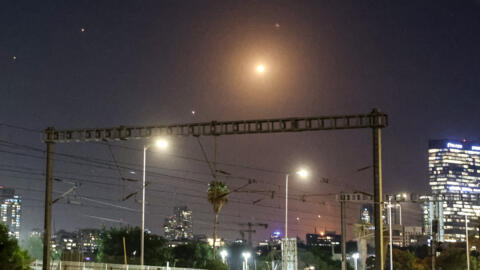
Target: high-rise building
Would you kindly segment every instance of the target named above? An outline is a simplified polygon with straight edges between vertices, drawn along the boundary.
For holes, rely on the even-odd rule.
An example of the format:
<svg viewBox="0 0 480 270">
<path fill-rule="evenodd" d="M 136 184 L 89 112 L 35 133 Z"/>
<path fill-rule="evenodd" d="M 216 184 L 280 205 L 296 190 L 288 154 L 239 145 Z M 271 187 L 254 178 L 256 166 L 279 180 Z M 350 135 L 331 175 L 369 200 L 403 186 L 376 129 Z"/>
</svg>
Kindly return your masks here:
<svg viewBox="0 0 480 270">
<path fill-rule="evenodd" d="M 179 207 L 174 207 L 174 214 L 165 219 L 164 228 L 164 235 L 167 240 L 172 241 L 180 241 L 189 240 L 193 239 L 193 234 L 192 211 L 186 206 Z"/>
<path fill-rule="evenodd" d="M 373 217 L 374 219 L 373 205 L 371 204 L 364 204 L 360 209 L 360 221 L 364 224 L 373 224 L 374 222 Z M 397 204 L 392 204 L 391 212 L 392 224 L 400 224 L 400 213 L 398 209 Z M 388 207 L 384 207 L 382 216 L 383 222 L 384 224 L 388 224 Z"/>
<path fill-rule="evenodd" d="M 6 188 L 0 185 L 0 222 L 6 224 L 9 230 L 9 235 L 18 239 L 20 238 L 21 218 L 21 199 L 19 195 L 15 195 L 15 190 L 11 188 Z"/>
<path fill-rule="evenodd" d="M 475 142 L 451 140 L 431 140 L 429 143 L 428 158 L 429 172 L 429 182 L 433 198 L 443 195 L 445 199 L 439 202 L 434 199 L 424 205 L 424 229 L 437 231 L 438 241 L 455 242 L 465 240 L 465 216 L 468 215 L 470 220 L 477 221 L 480 216 L 480 201 L 475 199 L 461 200 L 453 200 L 451 195 L 457 195 L 461 197 L 473 194 L 480 194 L 480 142 Z"/>
<path fill-rule="evenodd" d="M 360 219 L 362 221 L 360 222 L 373 224 L 373 208 L 372 204 L 363 204 L 360 210 Z"/>
</svg>

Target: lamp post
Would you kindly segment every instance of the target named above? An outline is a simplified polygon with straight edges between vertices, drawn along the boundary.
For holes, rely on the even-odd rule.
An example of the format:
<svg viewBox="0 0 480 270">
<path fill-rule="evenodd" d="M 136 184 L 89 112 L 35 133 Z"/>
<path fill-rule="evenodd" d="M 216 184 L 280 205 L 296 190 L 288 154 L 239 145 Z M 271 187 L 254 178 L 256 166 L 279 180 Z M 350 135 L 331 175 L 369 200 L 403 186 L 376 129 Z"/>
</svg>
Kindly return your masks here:
<svg viewBox="0 0 480 270">
<path fill-rule="evenodd" d="M 354 260 L 354 269 L 357 270 L 357 261 L 359 257 L 359 253 L 354 253 L 352 256 L 352 257 Z"/>
<path fill-rule="evenodd" d="M 148 144 L 150 145 L 145 145 L 143 149 L 143 164 L 142 185 L 142 217 L 141 238 L 141 248 L 140 263 L 143 270 L 144 260 L 144 246 L 145 218 L 145 198 L 146 176 L 146 164 L 147 150 L 154 144 Z M 168 143 L 169 142 L 164 139 L 158 139 L 155 143 L 154 145 L 161 149 L 165 149 L 168 147 Z"/>
<path fill-rule="evenodd" d="M 285 202 L 285 239 L 288 239 L 288 185 L 290 173 L 287 173 L 286 176 L 286 183 Z M 300 170 L 295 173 L 301 177 L 301 178 L 305 178 L 308 177 L 309 174 L 307 170 L 303 169 Z"/>
<path fill-rule="evenodd" d="M 250 258 L 251 254 L 250 252 L 243 252 L 242 255 L 244 258 L 245 267 L 244 270 L 248 270 L 248 259 Z"/>
<path fill-rule="evenodd" d="M 389 244 L 390 270 L 393 270 L 393 257 L 392 250 L 393 246 L 392 241 L 392 224 L 391 211 L 392 205 L 391 200 L 391 196 L 389 196 L 388 199 L 388 213 L 389 231 Z"/>
</svg>

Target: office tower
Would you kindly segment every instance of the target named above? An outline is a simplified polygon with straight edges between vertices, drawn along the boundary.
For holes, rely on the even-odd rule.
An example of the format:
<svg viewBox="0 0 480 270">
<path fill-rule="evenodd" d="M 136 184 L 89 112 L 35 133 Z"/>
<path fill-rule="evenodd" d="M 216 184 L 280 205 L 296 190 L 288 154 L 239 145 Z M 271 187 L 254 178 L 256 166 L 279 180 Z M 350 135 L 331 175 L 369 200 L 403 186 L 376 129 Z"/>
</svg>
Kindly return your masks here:
<svg viewBox="0 0 480 270">
<path fill-rule="evenodd" d="M 428 158 L 429 174 L 429 183 L 431 188 L 432 198 L 432 202 L 427 202 L 424 207 L 424 211 L 425 219 L 435 226 L 426 229 L 437 231 L 439 241 L 454 242 L 461 241 L 465 241 L 465 217 L 467 214 L 470 221 L 477 221 L 480 214 L 480 202 L 477 198 L 480 193 L 480 142 L 476 142 L 451 140 L 431 140 L 429 143 Z"/>
<path fill-rule="evenodd" d="M 6 188 L 0 185 L 0 222 L 4 223 L 8 227 L 10 236 L 14 237 L 18 240 L 20 238 L 21 220 L 21 199 L 19 195 L 15 195 L 15 190 L 11 188 Z"/>
</svg>

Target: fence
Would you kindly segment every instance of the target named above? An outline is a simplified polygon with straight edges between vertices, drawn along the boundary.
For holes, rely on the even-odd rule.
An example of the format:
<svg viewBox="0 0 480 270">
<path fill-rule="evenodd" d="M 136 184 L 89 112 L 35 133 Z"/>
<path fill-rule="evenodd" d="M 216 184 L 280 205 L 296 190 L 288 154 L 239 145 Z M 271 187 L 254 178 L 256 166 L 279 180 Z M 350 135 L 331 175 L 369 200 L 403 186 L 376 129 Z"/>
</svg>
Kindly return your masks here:
<svg viewBox="0 0 480 270">
<path fill-rule="evenodd" d="M 109 264 L 105 263 L 83 262 L 57 261 L 52 261 L 50 264 L 50 270 L 203 270 L 201 269 L 187 268 L 183 268 L 163 266 L 152 266 L 144 265 L 143 268 L 139 265 Z M 31 265 L 32 270 L 42 270 L 42 261 L 36 260 Z"/>
</svg>

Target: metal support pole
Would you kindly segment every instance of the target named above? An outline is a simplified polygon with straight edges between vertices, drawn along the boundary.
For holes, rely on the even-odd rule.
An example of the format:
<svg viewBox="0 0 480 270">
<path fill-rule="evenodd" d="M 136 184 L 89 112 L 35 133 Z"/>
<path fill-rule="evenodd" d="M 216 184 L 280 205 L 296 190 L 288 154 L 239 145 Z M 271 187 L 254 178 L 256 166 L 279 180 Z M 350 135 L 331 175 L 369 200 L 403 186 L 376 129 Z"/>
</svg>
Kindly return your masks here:
<svg viewBox="0 0 480 270">
<path fill-rule="evenodd" d="M 286 174 L 286 184 L 285 201 L 285 239 L 288 239 L 288 186 L 289 174 Z"/>
<path fill-rule="evenodd" d="M 393 270 L 393 250 L 392 231 L 392 219 L 391 210 L 392 212 L 391 196 L 389 196 L 388 199 L 389 200 L 388 205 L 388 213 L 389 231 L 389 254 L 390 270 Z"/>
<path fill-rule="evenodd" d="M 51 228 L 52 202 L 52 196 L 53 174 L 53 143 L 50 139 L 52 138 L 48 138 L 45 140 L 46 146 L 46 171 L 45 175 L 46 177 L 45 196 L 44 209 L 45 207 L 44 220 L 44 224 L 43 247 L 43 259 L 42 270 L 50 270 L 50 250 Z M 50 132 L 54 131 L 53 127 L 46 130 L 46 134 L 51 134 Z"/>
<path fill-rule="evenodd" d="M 341 267 L 342 270 L 346 270 L 346 233 L 345 214 L 345 201 L 344 194 L 342 191 L 340 194 L 341 214 L 341 250 L 342 254 Z"/>
<path fill-rule="evenodd" d="M 373 134 L 373 164 L 374 182 L 374 203 L 375 235 L 375 270 L 384 270 L 383 245 L 383 223 L 382 216 L 383 208 L 382 181 L 382 169 L 381 154 L 382 150 L 381 143 L 381 132 L 380 123 L 381 119 L 377 110 L 372 110 L 373 120 L 372 126 Z"/>
<path fill-rule="evenodd" d="M 141 239 L 141 247 L 140 264 L 143 270 L 144 260 L 144 242 L 145 216 L 145 193 L 146 173 L 146 154 L 148 147 L 144 147 L 143 156 L 143 165 L 142 194 L 142 218 Z"/>
</svg>

